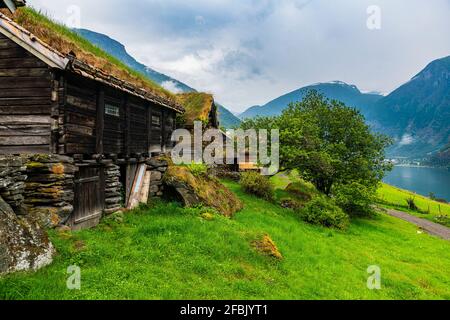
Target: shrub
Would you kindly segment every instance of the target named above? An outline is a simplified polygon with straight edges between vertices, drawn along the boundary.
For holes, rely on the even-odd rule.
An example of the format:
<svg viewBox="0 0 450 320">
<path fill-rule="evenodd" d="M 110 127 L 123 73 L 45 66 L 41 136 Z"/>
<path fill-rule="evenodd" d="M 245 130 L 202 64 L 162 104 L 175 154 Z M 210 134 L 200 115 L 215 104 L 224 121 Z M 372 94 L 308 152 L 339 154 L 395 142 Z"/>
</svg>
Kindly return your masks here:
<svg viewBox="0 0 450 320">
<path fill-rule="evenodd" d="M 289 193 L 293 195 L 300 200 L 306 202 L 312 199 L 312 194 L 315 192 L 310 189 L 312 188 L 306 188 L 305 183 L 295 182 L 294 183 L 290 183 L 286 188 L 285 190 Z"/>
<path fill-rule="evenodd" d="M 195 177 L 205 176 L 207 174 L 208 168 L 204 163 L 197 163 L 193 162 L 190 164 L 185 165 Z"/>
<path fill-rule="evenodd" d="M 313 224 L 331 228 L 342 229 L 346 229 L 349 224 L 349 216 L 339 207 L 330 199 L 325 197 L 316 197 L 307 204 L 303 209 L 299 210 L 300 218 L 306 222 Z"/>
<path fill-rule="evenodd" d="M 407 204 L 409 209 L 411 210 L 418 211 L 419 209 L 416 204 L 415 202 L 415 198 L 413 197 L 409 197 L 411 198 L 406 199 Z"/>
<path fill-rule="evenodd" d="M 271 182 L 268 177 L 261 175 L 258 172 L 250 171 L 248 172 L 244 172 L 241 176 L 240 183 L 243 188 L 245 192 L 270 201 L 274 199 L 274 188 Z"/>
<path fill-rule="evenodd" d="M 333 191 L 336 203 L 342 209 L 351 216 L 368 216 L 374 213 L 372 205 L 375 201 L 375 190 L 367 187 L 357 182 L 354 182 L 349 184 L 336 186 Z"/>
<path fill-rule="evenodd" d="M 279 203 L 280 203 L 281 207 L 289 209 L 300 209 L 304 207 L 304 204 L 296 199 L 285 197 L 286 198 L 282 198 Z"/>
</svg>

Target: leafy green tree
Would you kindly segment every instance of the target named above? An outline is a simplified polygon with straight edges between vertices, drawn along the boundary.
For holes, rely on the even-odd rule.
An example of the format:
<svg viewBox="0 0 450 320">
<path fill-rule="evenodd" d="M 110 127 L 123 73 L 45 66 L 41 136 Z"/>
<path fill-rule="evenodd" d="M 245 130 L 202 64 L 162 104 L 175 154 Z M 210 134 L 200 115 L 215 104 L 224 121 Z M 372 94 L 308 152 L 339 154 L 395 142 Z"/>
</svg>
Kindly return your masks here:
<svg viewBox="0 0 450 320">
<path fill-rule="evenodd" d="M 334 185 L 345 184 L 356 182 L 368 187 L 372 187 L 378 184 L 390 166 L 385 160 L 384 149 L 391 144 L 391 139 L 381 134 L 372 133 L 363 116 L 358 110 L 346 106 L 341 102 L 327 99 L 315 91 L 310 91 L 302 101 L 292 104 L 278 117 L 265 117 L 247 120 L 242 123 L 242 128 L 278 128 L 280 132 L 280 165 L 285 170 L 296 169 L 304 179 L 313 183 L 319 191 L 329 195 Z"/>
</svg>

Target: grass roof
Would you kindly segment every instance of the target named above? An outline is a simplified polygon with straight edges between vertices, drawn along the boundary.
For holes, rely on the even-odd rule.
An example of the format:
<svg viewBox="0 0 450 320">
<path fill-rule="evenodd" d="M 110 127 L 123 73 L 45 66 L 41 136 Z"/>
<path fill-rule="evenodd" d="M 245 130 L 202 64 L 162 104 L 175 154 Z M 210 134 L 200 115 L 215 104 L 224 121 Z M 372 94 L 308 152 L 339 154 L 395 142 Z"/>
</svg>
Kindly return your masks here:
<svg viewBox="0 0 450 320">
<path fill-rule="evenodd" d="M 12 14 L 9 10 L 1 9 L 0 11 L 5 15 L 59 52 L 65 55 L 74 54 L 77 59 L 91 66 L 130 84 L 165 99 L 175 103 L 177 100 L 174 95 L 149 79 L 144 75 L 127 66 L 119 60 L 104 51 L 70 29 L 64 25 L 56 22 L 44 14 L 28 7 L 17 8 L 16 13 Z"/>
<path fill-rule="evenodd" d="M 184 106 L 185 110 L 185 115 L 184 113 L 185 120 L 187 125 L 192 125 L 194 121 L 200 121 L 205 122 L 209 120 L 209 115 L 214 102 L 213 95 L 205 93 L 192 92 L 190 93 L 185 93 L 177 94 L 176 98 L 180 104 Z"/>
</svg>

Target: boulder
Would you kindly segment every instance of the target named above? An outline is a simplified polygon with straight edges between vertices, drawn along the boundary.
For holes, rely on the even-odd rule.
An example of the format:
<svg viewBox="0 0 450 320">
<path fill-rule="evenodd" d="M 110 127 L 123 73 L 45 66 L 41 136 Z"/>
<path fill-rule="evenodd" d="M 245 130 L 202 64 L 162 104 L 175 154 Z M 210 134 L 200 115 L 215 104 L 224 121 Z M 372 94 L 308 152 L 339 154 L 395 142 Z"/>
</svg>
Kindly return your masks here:
<svg viewBox="0 0 450 320">
<path fill-rule="evenodd" d="M 170 165 L 167 170 L 163 178 L 164 185 L 169 188 L 175 191 L 182 200 L 184 205 L 190 207 L 202 205 L 214 208 L 225 216 L 230 217 L 236 212 L 242 209 L 243 206 L 241 202 L 234 193 L 233 193 L 215 178 L 208 175 L 193 175 L 187 166 L 180 166 Z"/>
<path fill-rule="evenodd" d="M 55 250 L 46 233 L 37 222 L 28 217 L 18 217 L 7 203 L 0 196 L 0 274 L 18 271 L 36 270 L 51 263 Z"/>
</svg>

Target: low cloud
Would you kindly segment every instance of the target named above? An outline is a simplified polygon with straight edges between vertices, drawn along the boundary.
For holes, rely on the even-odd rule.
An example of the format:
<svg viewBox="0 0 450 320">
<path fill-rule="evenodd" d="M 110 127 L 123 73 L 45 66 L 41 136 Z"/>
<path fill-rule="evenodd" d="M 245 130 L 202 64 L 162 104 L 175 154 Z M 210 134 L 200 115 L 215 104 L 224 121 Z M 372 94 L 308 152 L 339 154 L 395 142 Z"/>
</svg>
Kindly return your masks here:
<svg viewBox="0 0 450 320">
<path fill-rule="evenodd" d="M 413 144 L 415 142 L 415 138 L 410 134 L 404 134 L 400 140 L 399 143 L 400 146 L 403 146 Z"/>
<path fill-rule="evenodd" d="M 181 93 L 183 92 L 182 88 L 181 90 L 174 81 L 165 81 L 161 83 L 161 86 L 167 90 L 172 91 L 170 92 L 177 94 L 177 93 Z"/>
</svg>

